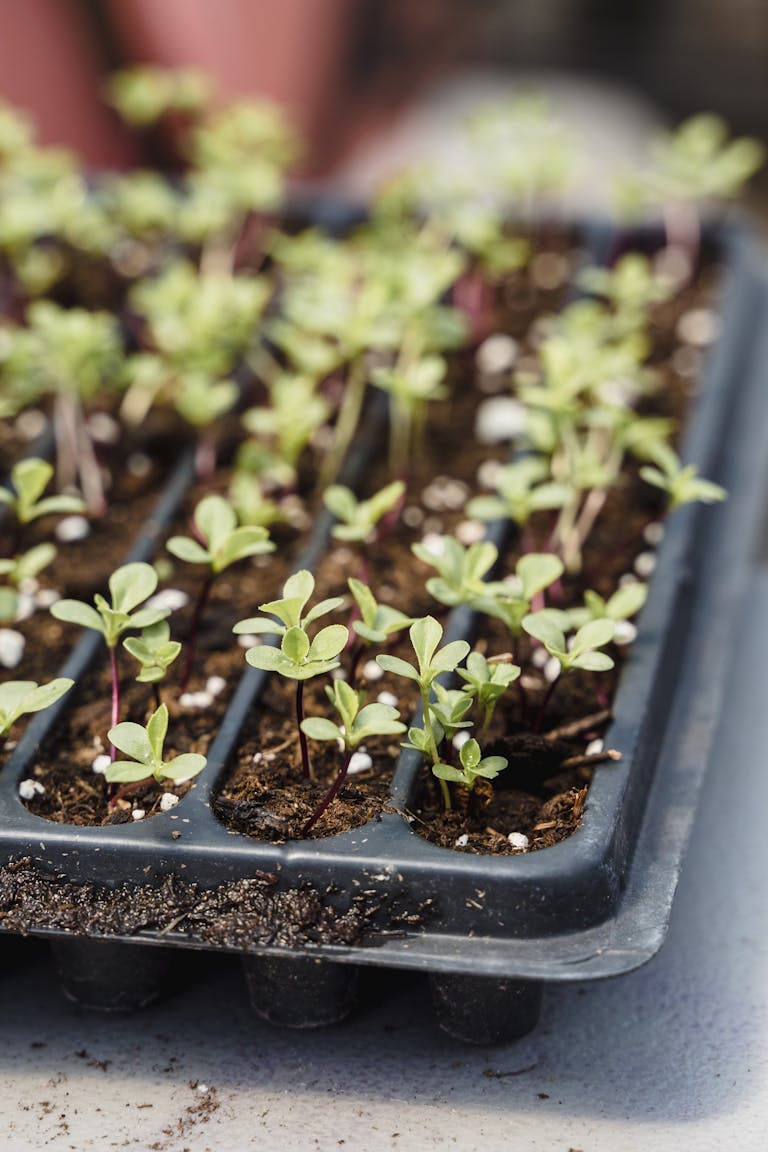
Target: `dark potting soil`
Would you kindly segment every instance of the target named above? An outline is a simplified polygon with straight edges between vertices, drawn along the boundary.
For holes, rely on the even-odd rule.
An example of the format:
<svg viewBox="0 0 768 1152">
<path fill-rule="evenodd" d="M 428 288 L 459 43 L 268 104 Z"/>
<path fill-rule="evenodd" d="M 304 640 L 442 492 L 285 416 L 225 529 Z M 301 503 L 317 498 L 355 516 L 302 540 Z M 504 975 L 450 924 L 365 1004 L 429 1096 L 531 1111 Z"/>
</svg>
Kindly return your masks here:
<svg viewBox="0 0 768 1152">
<path fill-rule="evenodd" d="M 288 890 L 278 890 L 276 877 L 263 872 L 207 890 L 172 875 L 165 877 L 159 885 L 104 887 L 88 883 L 73 883 L 36 869 L 29 859 L 21 859 L 0 868 L 0 928 L 23 934 L 45 929 L 62 930 L 78 935 L 135 935 L 146 930 L 218 947 L 241 949 L 262 945 L 294 947 L 316 944 L 355 946 L 370 941 L 375 926 L 395 930 L 404 925 L 419 925 L 427 909 L 383 910 L 384 900 L 365 892 L 353 894 L 342 910 L 335 907 L 332 888 L 321 891 L 308 885 Z"/>
</svg>

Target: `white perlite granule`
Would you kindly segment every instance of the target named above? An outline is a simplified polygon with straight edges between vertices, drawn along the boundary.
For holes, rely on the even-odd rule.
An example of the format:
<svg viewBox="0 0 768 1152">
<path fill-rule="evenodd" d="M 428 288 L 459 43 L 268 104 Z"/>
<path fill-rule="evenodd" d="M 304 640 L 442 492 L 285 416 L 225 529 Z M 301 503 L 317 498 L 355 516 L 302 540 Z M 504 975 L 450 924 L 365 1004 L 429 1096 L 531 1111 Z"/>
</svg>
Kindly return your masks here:
<svg viewBox="0 0 768 1152">
<path fill-rule="evenodd" d="M 160 802 L 160 809 L 163 813 L 169 811 L 179 803 L 179 797 L 175 794 L 166 792 L 162 796 Z"/>
<path fill-rule="evenodd" d="M 29 778 L 23 780 L 19 783 L 18 790 L 19 795 L 22 799 L 27 800 L 33 799 L 35 795 L 42 794 L 45 792 L 44 786 L 38 781 Z"/>
</svg>

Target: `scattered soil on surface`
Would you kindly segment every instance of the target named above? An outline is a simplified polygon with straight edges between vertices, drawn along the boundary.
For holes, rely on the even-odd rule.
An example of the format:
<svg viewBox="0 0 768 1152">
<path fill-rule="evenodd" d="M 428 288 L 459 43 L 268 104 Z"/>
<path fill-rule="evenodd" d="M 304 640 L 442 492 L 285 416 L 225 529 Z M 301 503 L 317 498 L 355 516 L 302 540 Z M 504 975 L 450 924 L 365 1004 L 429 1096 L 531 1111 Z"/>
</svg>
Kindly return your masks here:
<svg viewBox="0 0 768 1152">
<path fill-rule="evenodd" d="M 386 908 L 382 899 L 367 892 L 353 894 L 342 909 L 336 906 L 332 888 L 321 891 L 308 885 L 297 889 L 279 890 L 276 877 L 263 872 L 207 890 L 174 876 L 165 876 L 159 885 L 125 885 L 112 889 L 92 884 L 77 884 L 37 870 L 29 859 L 22 859 L 0 868 L 0 928 L 23 934 L 46 929 L 63 930 L 78 935 L 135 935 L 144 931 L 160 932 L 171 939 L 197 941 L 219 948 L 243 949 L 270 944 L 284 948 L 316 944 L 357 946 L 369 942 L 376 928 L 384 926 L 393 931 L 405 925 L 419 926 L 427 910 Z"/>
</svg>

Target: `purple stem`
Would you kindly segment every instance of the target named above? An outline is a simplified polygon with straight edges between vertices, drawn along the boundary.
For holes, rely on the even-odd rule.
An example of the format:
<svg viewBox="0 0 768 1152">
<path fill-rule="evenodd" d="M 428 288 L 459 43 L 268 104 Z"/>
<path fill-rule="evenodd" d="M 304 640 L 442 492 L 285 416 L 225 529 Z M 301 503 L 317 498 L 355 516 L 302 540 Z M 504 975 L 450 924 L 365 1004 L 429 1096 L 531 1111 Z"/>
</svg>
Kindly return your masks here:
<svg viewBox="0 0 768 1152">
<path fill-rule="evenodd" d="M 301 836 L 304 838 L 321 817 L 335 798 L 340 790 L 346 778 L 352 754 L 352 750 L 350 749 L 346 752 L 342 766 L 334 782 L 322 802 L 304 825 L 301 831 Z"/>
<path fill-rule="evenodd" d="M 200 590 L 187 636 L 187 644 L 179 692 L 181 696 L 187 691 L 196 654 L 198 637 L 202 616 L 209 597 L 216 573 L 210 572 L 206 578 Z"/>
<path fill-rule="evenodd" d="M 111 694 L 111 721 L 110 728 L 114 728 L 119 723 L 120 709 L 119 677 L 118 672 L 116 647 L 109 647 L 109 654 L 112 687 Z M 110 758 L 113 763 L 117 759 L 117 754 L 115 746 L 110 743 Z"/>
<path fill-rule="evenodd" d="M 304 780 L 312 780 L 313 776 L 309 754 L 307 738 L 301 727 L 304 718 L 303 703 L 303 699 L 304 681 L 297 681 L 296 700 L 296 713 L 302 764 L 302 769 Z"/>
<path fill-rule="evenodd" d="M 546 710 L 555 689 L 560 679 L 559 675 L 555 680 L 551 681 L 548 687 L 543 700 L 539 709 L 534 727 L 534 732 L 538 734 L 541 730 L 542 725 Z"/>
</svg>

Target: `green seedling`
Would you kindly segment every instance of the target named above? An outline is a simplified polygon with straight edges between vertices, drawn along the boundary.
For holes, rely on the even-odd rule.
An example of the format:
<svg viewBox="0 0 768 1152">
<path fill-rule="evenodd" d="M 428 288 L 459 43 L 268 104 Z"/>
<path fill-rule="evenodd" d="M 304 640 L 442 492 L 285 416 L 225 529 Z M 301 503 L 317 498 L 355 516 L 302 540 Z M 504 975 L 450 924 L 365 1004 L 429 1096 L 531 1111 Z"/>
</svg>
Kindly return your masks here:
<svg viewBox="0 0 768 1152">
<path fill-rule="evenodd" d="M 445 536 L 441 538 L 440 551 L 434 551 L 417 542 L 412 545 L 410 550 L 424 563 L 438 570 L 439 576 L 430 578 L 426 582 L 427 591 L 439 602 L 451 607 L 461 604 L 473 604 L 477 598 L 487 594 L 487 586 L 484 582 L 484 578 L 498 561 L 498 550 L 492 542 L 487 541 L 465 546 L 453 537 Z"/>
<path fill-rule="evenodd" d="M 242 415 L 243 425 L 250 434 L 260 440 L 274 441 L 276 453 L 293 475 L 296 474 L 300 457 L 316 432 L 328 421 L 331 406 L 318 390 L 316 381 L 312 377 L 281 372 L 269 384 L 270 406 L 251 408 Z"/>
<path fill-rule="evenodd" d="M 561 508 L 569 500 L 572 490 L 568 484 L 551 481 L 548 461 L 541 457 L 527 457 L 499 469 L 495 482 L 496 494 L 477 496 L 470 500 L 466 509 L 468 515 L 483 521 L 491 521 L 507 518 L 524 527 L 535 512 Z"/>
<path fill-rule="evenodd" d="M 62 697 L 74 684 L 74 680 L 61 676 L 44 685 L 39 685 L 32 681 L 9 681 L 0 685 L 0 742 L 4 743 L 13 725 L 20 717 L 46 709 Z"/>
<path fill-rule="evenodd" d="M 351 620 L 351 629 L 361 642 L 354 647 L 350 655 L 349 682 L 354 684 L 358 665 L 364 651 L 368 645 L 386 645 L 390 638 L 413 623 L 413 619 L 394 607 L 377 602 L 371 589 L 363 582 L 354 578 L 348 578 L 348 585 L 355 601 L 360 618 Z"/>
<path fill-rule="evenodd" d="M 614 620 L 602 618 L 592 620 L 581 626 L 567 642 L 564 630 L 570 623 L 567 613 L 549 609 L 544 609 L 523 618 L 522 628 L 532 637 L 541 643 L 549 655 L 556 660 L 560 668 L 560 674 L 551 681 L 541 705 L 535 728 L 539 731 L 544 714 L 555 687 L 563 674 L 578 670 L 601 672 L 610 670 L 614 665 L 612 658 L 600 650 L 614 638 L 616 624 Z"/>
<path fill-rule="evenodd" d="M 0 503 L 7 505 L 20 525 L 26 525 L 39 518 L 50 515 L 81 514 L 85 509 L 85 504 L 79 497 L 68 495 L 58 495 L 43 497 L 43 493 L 53 476 L 54 468 L 44 460 L 34 457 L 30 457 L 15 464 L 11 470 L 12 491 L 0 487 Z"/>
<path fill-rule="evenodd" d="M 167 707 L 163 704 L 150 717 L 146 727 L 132 722 L 123 722 L 111 728 L 108 734 L 109 742 L 132 760 L 115 760 L 106 768 L 105 777 L 110 784 L 139 782 L 153 777 L 159 784 L 168 779 L 179 784 L 199 774 L 206 765 L 206 757 L 196 753 L 183 753 L 170 760 L 163 759 L 163 747 L 167 733 L 169 720 Z"/>
<path fill-rule="evenodd" d="M 442 625 L 430 615 L 416 620 L 409 629 L 409 635 L 417 660 L 417 667 L 402 659 L 385 654 L 376 657 L 377 663 L 386 671 L 416 681 L 421 696 L 423 729 L 411 728 L 408 733 L 410 744 L 429 757 L 433 765 L 440 762 L 438 747 L 442 734 L 439 722 L 433 719 L 429 696 L 438 677 L 454 671 L 469 652 L 469 644 L 465 641 L 454 641 L 439 648 L 443 635 Z M 446 808 L 450 808 L 450 796 L 447 786 L 442 782 L 443 796 Z"/>
<path fill-rule="evenodd" d="M 578 284 L 593 295 L 606 299 L 612 307 L 617 336 L 644 329 L 650 311 L 654 306 L 671 298 L 675 290 L 675 283 L 668 277 L 655 274 L 647 257 L 639 253 L 627 253 L 619 259 L 612 269 L 596 267 L 584 269 L 578 276 Z"/>
<path fill-rule="evenodd" d="M 260 605 L 259 609 L 264 615 L 240 621 L 234 628 L 234 633 L 280 636 L 280 646 L 258 645 L 246 651 L 246 660 L 252 667 L 276 673 L 296 682 L 295 706 L 304 779 L 314 779 L 303 727 L 303 686 L 305 680 L 329 673 L 340 666 L 338 658 L 348 643 L 349 631 L 342 625 L 329 625 L 323 628 L 311 639 L 307 631 L 309 625 L 341 606 L 344 598 L 338 597 L 322 600 L 308 611 L 304 612 L 314 590 L 315 580 L 309 571 L 301 570 L 288 578 L 283 588 L 283 598 Z"/>
<path fill-rule="evenodd" d="M 434 699 L 430 699 L 430 706 L 433 722 L 436 721 L 443 733 L 443 740 L 450 742 L 460 730 L 472 727 L 471 721 L 466 718 L 472 706 L 472 700 L 460 689 L 449 689 L 436 680 L 433 686 Z"/>
<path fill-rule="evenodd" d="M 104 312 L 90 312 L 80 308 L 62 308 L 50 301 L 40 299 L 27 308 L 27 328 L 14 331 L 12 338 L 13 348 L 4 363 L 3 376 L 13 392 L 16 377 L 21 375 L 25 387 L 33 386 L 39 396 L 53 395 L 53 419 L 57 456 L 57 480 L 59 487 L 65 487 L 78 481 L 89 510 L 96 515 L 103 514 L 106 506 L 100 469 L 86 425 L 85 408 L 100 391 L 114 386 L 122 362 L 123 350 L 117 319 Z"/>
<path fill-rule="evenodd" d="M 518 559 L 512 579 L 491 582 L 483 586 L 482 592 L 472 600 L 472 607 L 503 622 L 514 638 L 520 635 L 523 619 L 531 610 L 534 603 L 544 591 L 559 581 L 564 571 L 564 566 L 559 557 L 551 553 L 527 553 Z"/>
<path fill-rule="evenodd" d="M 120 703 L 117 646 L 122 635 L 128 631 L 141 630 L 158 623 L 170 614 L 168 609 L 139 607 L 157 590 L 158 578 L 155 569 L 147 563 L 133 562 L 118 568 L 109 578 L 110 601 L 96 593 L 93 606 L 74 599 L 62 599 L 52 604 L 51 613 L 57 619 L 97 631 L 102 635 L 109 653 L 112 687 L 111 715 L 113 728 L 119 721 Z M 110 752 L 114 761 L 114 746 Z"/>
<path fill-rule="evenodd" d="M 391 706 L 377 703 L 361 706 L 360 695 L 344 680 L 335 680 L 332 685 L 326 687 L 326 693 L 341 723 L 336 723 L 324 717 L 311 717 L 304 720 L 301 726 L 303 733 L 311 739 L 322 741 L 337 741 L 344 750 L 342 766 L 328 793 L 302 829 L 302 836 L 306 836 L 338 794 L 346 778 L 353 753 L 363 741 L 379 736 L 401 735 L 407 728 L 400 720 L 398 710 Z"/>
<path fill-rule="evenodd" d="M 106 89 L 106 97 L 125 122 L 133 127 L 148 128 L 166 116 L 173 113 L 189 116 L 199 115 L 209 103 L 212 95 L 211 79 L 203 72 L 191 69 L 167 69 L 146 65 L 121 70 L 110 75 Z"/>
<path fill-rule="evenodd" d="M 629 620 L 641 610 L 647 598 L 648 586 L 640 581 L 634 581 L 621 586 L 608 600 L 591 590 L 584 591 L 584 607 L 568 609 L 568 614 L 572 627 L 579 628 L 591 620 L 606 618 L 617 622 Z"/>
<path fill-rule="evenodd" d="M 398 480 L 387 485 L 368 499 L 359 501 L 352 490 L 342 485 L 333 485 L 324 492 L 323 499 L 325 506 L 336 518 L 337 522 L 332 529 L 332 534 L 335 539 L 358 543 L 369 543 L 381 533 L 380 521 L 399 506 L 405 493 L 405 484 Z"/>
<path fill-rule="evenodd" d="M 136 678 L 138 682 L 152 685 L 156 707 L 160 708 L 159 685 L 165 678 L 170 667 L 180 654 L 182 646 L 179 642 L 170 640 L 170 629 L 167 621 L 160 621 L 143 629 L 140 637 L 128 637 L 123 642 L 123 647 L 139 662 L 140 670 Z"/>
<path fill-rule="evenodd" d="M 500 756 L 483 757 L 477 740 L 471 738 L 462 745 L 459 754 L 461 768 L 441 762 L 432 766 L 433 773 L 443 785 L 447 782 L 459 783 L 471 793 L 478 778 L 495 779 L 508 765 L 507 758 Z"/>
<path fill-rule="evenodd" d="M 0 588 L 0 620 L 11 620 L 15 618 L 18 610 L 18 590 L 27 581 L 34 580 L 41 571 L 52 563 L 56 555 L 56 547 L 52 544 L 47 542 L 37 545 L 16 557 L 0 559 L 0 578 L 5 578 L 9 586 Z"/>
<path fill-rule="evenodd" d="M 693 465 L 683 466 L 677 454 L 667 445 L 660 442 L 654 445 L 650 453 L 655 463 L 641 467 L 640 476 L 648 483 L 660 489 L 667 494 L 670 511 L 688 503 L 701 502 L 708 504 L 724 501 L 727 497 L 727 491 L 720 486 L 699 476 L 697 468 Z"/>
<path fill-rule="evenodd" d="M 426 405 L 446 398 L 449 394 L 444 382 L 448 365 L 442 356 L 432 354 L 410 359 L 401 356 L 394 367 L 375 367 L 371 374 L 371 382 L 390 396 L 390 466 L 393 474 L 404 474 L 414 456 L 423 447 L 423 429 Z"/>
<path fill-rule="evenodd" d="M 172 555 L 188 563 L 205 565 L 208 570 L 197 598 L 187 639 L 187 648 L 181 682 L 180 693 L 186 692 L 195 658 L 198 636 L 204 610 L 217 576 L 235 563 L 244 559 L 273 552 L 276 546 L 269 539 L 267 528 L 259 526 L 238 526 L 237 514 L 231 504 L 222 496 L 210 495 L 199 502 L 192 518 L 197 539 L 175 535 L 169 539 L 166 546 Z"/>
<path fill-rule="evenodd" d="M 479 652 L 473 650 L 466 659 L 466 667 L 457 669 L 458 674 L 465 682 L 463 690 L 470 700 L 476 700 L 482 717 L 480 732 L 481 737 L 486 735 L 490 726 L 496 706 L 509 687 L 520 677 L 521 668 L 511 662 L 488 660 Z"/>
</svg>

